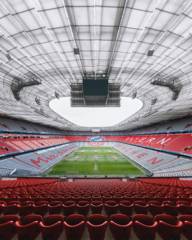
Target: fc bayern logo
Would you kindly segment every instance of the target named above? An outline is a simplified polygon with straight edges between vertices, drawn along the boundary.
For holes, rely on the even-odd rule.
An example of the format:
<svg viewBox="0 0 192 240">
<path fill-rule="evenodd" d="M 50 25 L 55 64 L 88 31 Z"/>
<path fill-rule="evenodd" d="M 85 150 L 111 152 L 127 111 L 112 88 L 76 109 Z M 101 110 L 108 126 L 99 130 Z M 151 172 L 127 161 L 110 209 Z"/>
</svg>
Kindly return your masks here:
<svg viewBox="0 0 192 240">
<path fill-rule="evenodd" d="M 96 142 L 104 141 L 104 138 L 101 136 L 92 136 L 94 137 L 89 137 L 89 141 Z"/>
</svg>

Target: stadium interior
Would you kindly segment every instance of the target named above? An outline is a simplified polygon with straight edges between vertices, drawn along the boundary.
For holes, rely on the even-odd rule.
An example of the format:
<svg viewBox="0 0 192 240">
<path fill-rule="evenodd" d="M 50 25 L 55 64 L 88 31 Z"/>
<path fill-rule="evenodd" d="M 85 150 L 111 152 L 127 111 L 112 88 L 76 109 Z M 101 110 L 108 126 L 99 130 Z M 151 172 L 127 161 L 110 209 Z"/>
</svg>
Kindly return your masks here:
<svg viewBox="0 0 192 240">
<path fill-rule="evenodd" d="M 192 0 L 0 0 L 0 240 L 192 240 L 192 69 Z"/>
</svg>

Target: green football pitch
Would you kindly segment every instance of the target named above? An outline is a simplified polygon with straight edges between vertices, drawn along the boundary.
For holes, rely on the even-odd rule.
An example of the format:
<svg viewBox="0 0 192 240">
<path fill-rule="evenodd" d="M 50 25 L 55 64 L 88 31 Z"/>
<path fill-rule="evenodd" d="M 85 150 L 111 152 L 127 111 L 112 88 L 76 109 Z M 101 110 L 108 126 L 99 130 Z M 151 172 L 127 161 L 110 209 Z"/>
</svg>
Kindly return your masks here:
<svg viewBox="0 0 192 240">
<path fill-rule="evenodd" d="M 61 161 L 54 166 L 45 175 L 52 176 L 76 175 L 99 176 L 103 175 L 106 176 L 142 176 L 146 174 L 134 164 L 133 164 L 131 160 L 112 147 L 81 147 L 68 155 Z"/>
</svg>

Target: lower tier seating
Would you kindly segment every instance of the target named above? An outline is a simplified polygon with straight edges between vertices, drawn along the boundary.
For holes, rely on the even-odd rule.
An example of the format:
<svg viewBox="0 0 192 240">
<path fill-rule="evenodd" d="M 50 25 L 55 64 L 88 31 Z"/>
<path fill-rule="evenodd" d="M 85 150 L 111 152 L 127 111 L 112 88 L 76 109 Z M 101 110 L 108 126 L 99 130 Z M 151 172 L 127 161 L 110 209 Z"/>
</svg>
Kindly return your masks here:
<svg viewBox="0 0 192 240">
<path fill-rule="evenodd" d="M 144 178 L 128 180 L 124 179 L 99 180 L 75 180 L 71 179 L 67 180 L 38 178 L 39 179 L 23 179 L 0 180 L 0 239 L 7 240 L 13 240 L 17 239 L 22 240 L 59 240 L 63 239 L 68 240 L 127 240 L 141 240 L 145 239 L 154 240 L 180 240 L 192 239 L 192 180 L 173 178 L 166 179 L 156 178 Z"/>
<path fill-rule="evenodd" d="M 121 152 L 127 156 L 139 165 L 151 172 L 152 172 L 154 176 L 161 176 L 165 177 L 174 176 L 192 176 L 191 159 L 183 157 L 180 157 L 166 153 L 160 152 L 154 150 L 141 148 L 142 147 L 132 146 L 127 144 L 119 143 L 113 143 L 113 146 L 119 150 Z"/>
<path fill-rule="evenodd" d="M 9 134 L 5 136 L 0 135 L 0 156 L 4 156 L 8 154 L 22 153 L 23 152 L 28 151 L 35 150 L 52 146 L 66 143 L 66 139 L 64 137 L 60 136 L 56 136 L 40 135 L 41 136 L 29 135 L 27 136 L 25 135 Z"/>
<path fill-rule="evenodd" d="M 59 214 L 52 214 L 44 216 L 37 214 L 32 214 L 21 217 L 14 215 L 5 215 L 0 217 L 0 238 L 7 240 L 15 238 L 21 240 L 30 239 L 28 240 L 41 239 L 49 240 L 65 239 L 69 240 L 82 239 L 100 240 L 109 239 L 119 240 L 130 239 L 159 239 L 168 240 L 185 238 L 186 239 L 191 239 L 192 235 L 191 226 L 192 228 L 192 215 L 182 215 L 178 217 L 166 214 L 161 214 L 153 216 L 142 214 L 136 214 L 132 216 L 119 213 L 108 216 L 103 214 L 93 214 L 86 216 L 79 214 L 73 214 L 66 216 Z"/>
<path fill-rule="evenodd" d="M 5 159 L 1 160 L 0 163 L 0 176 L 10 176 L 12 172 L 14 175 L 25 176 L 32 175 L 36 175 L 41 173 L 45 171 L 52 166 L 64 158 L 64 156 L 75 150 L 78 146 L 76 143 L 66 144 L 61 146 L 53 147 L 48 149 L 36 151 L 37 152 L 28 153 Z"/>
</svg>

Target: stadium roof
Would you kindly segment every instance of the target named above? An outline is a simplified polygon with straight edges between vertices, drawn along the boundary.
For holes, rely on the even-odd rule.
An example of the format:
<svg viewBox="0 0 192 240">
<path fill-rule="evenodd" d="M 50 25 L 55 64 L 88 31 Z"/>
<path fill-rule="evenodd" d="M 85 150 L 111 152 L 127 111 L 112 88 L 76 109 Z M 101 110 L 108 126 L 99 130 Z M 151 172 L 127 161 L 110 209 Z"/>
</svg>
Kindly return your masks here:
<svg viewBox="0 0 192 240">
<path fill-rule="evenodd" d="M 66 129 L 79 130 L 84 129 L 64 119 L 49 108 L 50 99 L 70 96 L 70 83 L 81 83 L 84 75 L 88 73 L 107 74 L 110 83 L 121 83 L 121 96 L 139 98 L 143 103 L 142 109 L 124 121 L 114 126 L 105 129 L 112 130 L 118 130 L 129 129 L 161 121 L 189 115 L 191 111 L 192 95 L 191 96 L 192 79 L 192 0 L 187 0 L 47 0 L 0 0 L 0 111 L 2 115 L 11 116 Z"/>
</svg>

